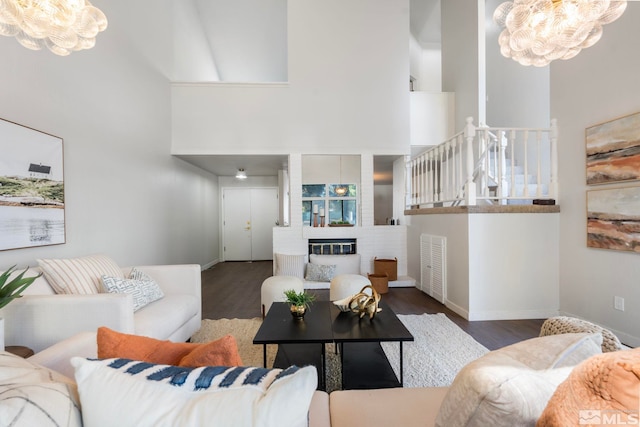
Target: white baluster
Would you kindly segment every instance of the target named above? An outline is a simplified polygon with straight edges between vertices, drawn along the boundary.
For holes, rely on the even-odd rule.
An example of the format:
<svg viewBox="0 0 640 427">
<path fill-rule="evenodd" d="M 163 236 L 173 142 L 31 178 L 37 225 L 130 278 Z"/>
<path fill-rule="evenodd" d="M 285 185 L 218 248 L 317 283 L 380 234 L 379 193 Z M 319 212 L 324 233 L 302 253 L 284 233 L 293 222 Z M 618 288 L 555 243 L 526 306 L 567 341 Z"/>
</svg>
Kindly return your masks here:
<svg viewBox="0 0 640 427">
<path fill-rule="evenodd" d="M 450 177 L 449 159 L 450 153 L 450 148 L 451 146 L 450 141 L 447 141 L 444 148 L 444 152 L 445 172 L 444 174 L 445 178 L 445 182 L 443 195 L 445 200 L 449 200 L 450 198 L 451 185 L 449 177 Z"/>
<path fill-rule="evenodd" d="M 452 173 L 451 178 L 452 183 L 451 184 L 451 200 L 457 199 L 458 187 L 458 183 L 457 178 L 458 174 L 457 169 L 457 161 L 456 163 L 457 158 L 456 154 L 457 138 L 453 138 L 451 144 L 452 149 L 451 162 Z"/>
<path fill-rule="evenodd" d="M 428 197 L 429 199 L 424 183 L 427 173 L 424 163 L 425 163 L 425 156 L 420 156 L 418 165 L 419 165 L 420 176 L 418 178 L 418 186 L 420 189 L 420 197 L 421 203 L 429 202 Z"/>
<path fill-rule="evenodd" d="M 463 153 L 464 143 L 462 134 L 457 136 L 459 150 L 458 159 L 459 164 L 458 167 L 458 176 L 457 195 L 456 199 L 461 199 L 464 197 L 463 184 L 463 170 L 464 172 L 463 163 Z"/>
<path fill-rule="evenodd" d="M 476 187 L 473 181 L 474 158 L 473 151 L 473 141 L 477 130 L 473 124 L 473 118 L 469 116 L 466 120 L 464 135 L 466 140 L 467 158 L 466 164 L 467 172 L 467 177 L 465 187 L 465 201 L 468 206 L 476 205 Z"/>
<path fill-rule="evenodd" d="M 529 170 L 528 163 L 528 145 L 529 131 L 524 129 L 523 134 L 524 160 L 524 181 L 523 197 L 527 199 L 529 195 L 528 180 L 528 174 L 529 176 L 528 168 Z"/>
<path fill-rule="evenodd" d="M 511 168 L 510 175 L 510 180 L 511 184 L 510 191 L 510 197 L 515 198 L 516 196 L 515 170 L 515 164 L 516 142 L 516 133 L 513 129 L 510 131 L 510 135 L 509 139 L 511 143 L 511 155 L 510 164 Z"/>
<path fill-rule="evenodd" d="M 536 184 L 537 182 L 536 195 L 537 198 L 541 198 L 542 194 L 541 192 L 542 186 L 541 175 L 542 177 L 541 163 L 542 165 L 541 158 L 541 145 L 542 133 L 539 128 L 536 132 L 537 156 L 537 177 Z"/>
<path fill-rule="evenodd" d="M 558 199 L 558 167 L 557 146 L 558 134 L 557 119 L 551 119 L 550 142 L 550 162 L 551 168 L 550 175 L 550 180 L 549 197 L 553 198 Z"/>
<path fill-rule="evenodd" d="M 412 201 L 411 187 L 412 179 L 411 180 L 412 172 L 412 165 L 411 167 L 412 162 L 410 160 L 410 156 L 406 155 L 405 158 L 405 205 L 409 210 L 413 204 Z"/>
<path fill-rule="evenodd" d="M 416 169 L 417 161 L 412 159 L 411 164 L 411 193 L 412 205 L 416 205 L 419 204 L 418 199 L 416 177 Z"/>
<path fill-rule="evenodd" d="M 505 151 L 506 143 L 506 139 L 504 135 L 504 130 L 500 130 L 497 135 L 498 141 L 497 141 L 499 153 L 498 154 L 498 183 L 497 195 L 499 196 L 502 204 L 506 204 L 506 198 L 505 200 L 507 184 L 506 179 L 506 155 Z"/>
</svg>

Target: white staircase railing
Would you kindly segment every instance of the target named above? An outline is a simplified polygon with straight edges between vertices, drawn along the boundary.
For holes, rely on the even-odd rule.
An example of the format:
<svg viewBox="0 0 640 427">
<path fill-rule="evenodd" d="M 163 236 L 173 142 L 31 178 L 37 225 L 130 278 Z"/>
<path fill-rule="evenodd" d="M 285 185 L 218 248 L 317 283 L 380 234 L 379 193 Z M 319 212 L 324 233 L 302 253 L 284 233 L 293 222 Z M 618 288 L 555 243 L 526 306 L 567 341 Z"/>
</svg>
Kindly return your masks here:
<svg viewBox="0 0 640 427">
<path fill-rule="evenodd" d="M 551 127 L 543 129 L 521 128 L 475 127 L 472 118 L 467 118 L 465 129 L 437 146 L 432 147 L 411 159 L 407 164 L 407 208 L 487 204 L 524 204 L 536 199 L 556 199 L 558 194 L 557 171 L 557 120 L 552 120 Z"/>
</svg>

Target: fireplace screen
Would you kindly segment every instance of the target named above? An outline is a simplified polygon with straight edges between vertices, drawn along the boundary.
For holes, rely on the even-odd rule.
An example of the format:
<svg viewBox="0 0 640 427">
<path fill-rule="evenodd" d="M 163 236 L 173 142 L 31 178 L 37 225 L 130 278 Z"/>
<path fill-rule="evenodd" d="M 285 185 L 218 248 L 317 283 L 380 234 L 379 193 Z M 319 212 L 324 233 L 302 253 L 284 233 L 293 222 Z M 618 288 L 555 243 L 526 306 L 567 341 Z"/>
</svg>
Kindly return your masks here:
<svg viewBox="0 0 640 427">
<path fill-rule="evenodd" d="M 356 239 L 309 239 L 308 246 L 309 254 L 326 255 L 333 255 L 356 254 L 357 252 Z"/>
</svg>

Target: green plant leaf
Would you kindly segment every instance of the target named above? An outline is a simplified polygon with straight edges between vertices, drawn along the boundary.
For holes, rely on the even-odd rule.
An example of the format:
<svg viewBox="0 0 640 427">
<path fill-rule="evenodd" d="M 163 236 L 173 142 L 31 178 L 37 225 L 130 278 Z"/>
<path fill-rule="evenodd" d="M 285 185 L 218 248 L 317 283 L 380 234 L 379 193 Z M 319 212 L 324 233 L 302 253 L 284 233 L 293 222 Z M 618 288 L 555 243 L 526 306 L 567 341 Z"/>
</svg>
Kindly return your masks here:
<svg viewBox="0 0 640 427">
<path fill-rule="evenodd" d="M 24 275 L 27 271 L 28 267 L 11 280 L 12 281 L 7 282 L 10 276 L 13 272 L 16 266 L 14 265 L 0 275 L 0 308 L 5 306 L 15 299 L 21 297 L 21 293 L 25 291 L 34 281 L 42 275 L 42 273 L 32 277 L 24 277 Z"/>
</svg>

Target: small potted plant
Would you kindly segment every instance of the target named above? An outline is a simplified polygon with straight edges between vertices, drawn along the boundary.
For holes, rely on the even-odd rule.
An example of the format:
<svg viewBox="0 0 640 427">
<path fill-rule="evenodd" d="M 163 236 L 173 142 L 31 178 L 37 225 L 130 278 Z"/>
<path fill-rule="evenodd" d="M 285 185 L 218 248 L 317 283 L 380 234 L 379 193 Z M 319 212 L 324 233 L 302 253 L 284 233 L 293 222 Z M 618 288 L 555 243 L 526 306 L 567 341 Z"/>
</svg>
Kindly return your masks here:
<svg viewBox="0 0 640 427">
<path fill-rule="evenodd" d="M 290 304 L 290 310 L 295 320 L 302 320 L 306 311 L 315 300 L 315 295 L 308 293 L 305 291 L 299 292 L 299 293 L 292 289 L 284 291 L 286 302 Z"/>
<path fill-rule="evenodd" d="M 12 279 L 13 280 L 8 281 L 16 266 L 14 265 L 0 275 L 0 308 L 5 306 L 15 299 L 21 297 L 21 293 L 37 279 L 42 273 L 32 277 L 23 277 L 28 268 L 23 271 Z"/>
</svg>

